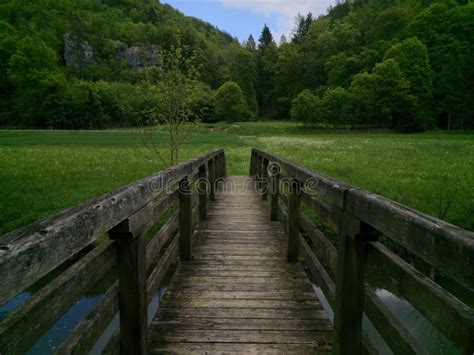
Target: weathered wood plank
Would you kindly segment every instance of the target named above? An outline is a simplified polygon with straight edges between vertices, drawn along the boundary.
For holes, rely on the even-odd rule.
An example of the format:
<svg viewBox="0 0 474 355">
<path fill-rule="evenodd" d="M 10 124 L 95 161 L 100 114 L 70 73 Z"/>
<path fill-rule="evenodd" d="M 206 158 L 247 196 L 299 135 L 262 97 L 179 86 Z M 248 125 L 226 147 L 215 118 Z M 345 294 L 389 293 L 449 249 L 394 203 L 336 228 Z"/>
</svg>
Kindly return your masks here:
<svg viewBox="0 0 474 355">
<path fill-rule="evenodd" d="M 13 312 L 0 323 L 0 353 L 22 353 L 29 349 L 35 342 L 74 302 L 78 297 L 86 291 L 117 263 L 117 252 L 116 245 L 112 242 L 108 242 L 95 248 L 70 267 L 46 286 L 33 295 L 24 305 Z"/>
<path fill-rule="evenodd" d="M 311 345 L 309 344 L 282 344 L 240 343 L 231 343 L 227 342 L 225 343 L 155 343 L 151 344 L 150 354 L 196 353 L 219 354 L 226 353 L 249 354 L 321 354 L 330 354 L 330 346 L 326 344 Z"/>
<path fill-rule="evenodd" d="M 175 234 L 178 228 L 178 212 L 176 211 L 160 229 L 151 240 L 149 240 L 147 244 L 146 253 L 147 269 L 150 269 L 157 261 L 159 256 L 162 249 L 169 241 Z"/>
<path fill-rule="evenodd" d="M 366 223 L 370 225 L 434 267 L 474 292 L 474 233 L 462 229 L 453 225 L 418 212 L 379 196 L 362 190 L 352 189 L 348 191 L 346 209 Z"/>
<path fill-rule="evenodd" d="M 156 327 L 161 330 L 175 331 L 179 331 L 183 329 L 206 330 L 208 329 L 225 330 L 280 330 L 309 331 L 314 330 L 331 331 L 331 326 L 329 320 L 325 319 L 301 319 L 287 319 L 283 320 L 279 319 L 240 319 L 232 318 L 228 319 L 222 318 L 184 318 L 160 319 L 158 316 L 152 323 L 151 327 L 152 331 Z"/>
<path fill-rule="evenodd" d="M 379 243 L 370 243 L 368 251 L 368 282 L 377 287 L 382 287 L 400 296 L 409 302 L 448 338 L 461 348 L 469 352 L 474 350 L 474 310 L 460 301 L 429 278 L 417 270 Z M 433 312 L 433 310 L 444 310 L 441 312 Z"/>
<path fill-rule="evenodd" d="M 405 354 L 429 354 L 419 343 L 414 336 L 409 333 L 403 325 L 392 313 L 377 295 L 373 289 L 366 290 L 365 305 L 365 312 L 373 324 L 393 351 Z"/>
<path fill-rule="evenodd" d="M 271 349 L 281 342 L 284 346 L 300 344 L 305 349 L 312 348 L 329 349 L 331 340 L 331 325 L 315 294 L 309 281 L 300 264 L 287 264 L 285 256 L 287 240 L 280 224 L 269 221 L 269 208 L 262 214 L 249 214 L 249 211 L 260 210 L 264 205 L 256 196 L 255 192 L 241 194 L 239 190 L 229 194 L 216 194 L 216 199 L 209 207 L 206 221 L 201 224 L 193 237 L 194 247 L 194 259 L 190 262 L 180 263 L 163 298 L 156 317 L 152 323 L 150 347 L 151 351 L 160 351 L 156 341 L 168 347 L 173 341 L 182 344 L 200 342 L 202 352 L 209 352 L 216 343 L 223 342 L 234 343 L 238 341 L 264 343 L 263 351 Z"/>
<path fill-rule="evenodd" d="M 56 354 L 60 355 L 77 354 L 84 354 L 90 351 L 119 309 L 119 301 L 118 280 L 109 288 L 100 301 L 89 313 L 71 332 L 68 337 L 59 347 L 56 351 Z"/>
<path fill-rule="evenodd" d="M 336 276 L 337 266 L 337 251 L 335 247 L 323 233 L 314 225 L 304 213 L 301 213 L 301 217 L 300 222 L 301 227 L 306 234 L 314 245 L 313 251 L 320 261 L 324 266 L 331 279 L 335 280 Z"/>
<path fill-rule="evenodd" d="M 315 319 L 319 320 L 328 318 L 322 307 L 311 309 L 256 309 L 234 308 L 226 308 L 222 309 L 214 308 L 166 308 L 162 307 L 158 309 L 157 316 L 166 319 L 178 317 L 183 318 L 237 318 L 246 319 L 258 317 L 258 319 L 280 319 L 284 320 L 289 319 L 298 319 L 302 320 L 307 319 L 311 320 Z"/>
<path fill-rule="evenodd" d="M 0 238 L 0 277 L 2 284 L 0 291 L 0 305 L 35 282 L 125 219 L 152 201 L 172 183 L 191 173 L 223 150 L 216 150 L 167 170 L 146 178 L 99 198 L 90 200 L 78 206 L 63 211 L 52 217 L 44 219 L 21 229 L 8 233 Z"/>
<path fill-rule="evenodd" d="M 199 343 L 220 342 L 228 342 L 233 343 L 237 342 L 246 343 L 292 344 L 309 344 L 314 345 L 327 344 L 331 343 L 331 331 L 273 331 L 267 330 L 263 331 L 255 330 L 191 330 L 182 329 L 178 332 L 172 331 L 161 330 L 151 333 L 150 343 L 163 342 L 195 342 Z"/>
</svg>

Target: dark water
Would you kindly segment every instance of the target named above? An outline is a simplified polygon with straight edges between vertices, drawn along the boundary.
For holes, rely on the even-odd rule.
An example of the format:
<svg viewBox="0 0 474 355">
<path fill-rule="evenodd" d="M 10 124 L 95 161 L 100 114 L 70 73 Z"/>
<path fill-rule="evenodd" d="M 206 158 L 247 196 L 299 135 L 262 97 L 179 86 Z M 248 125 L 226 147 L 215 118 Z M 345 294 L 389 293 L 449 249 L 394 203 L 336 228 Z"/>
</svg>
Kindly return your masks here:
<svg viewBox="0 0 474 355">
<path fill-rule="evenodd" d="M 376 293 L 386 305 L 407 329 L 422 345 L 430 354 L 461 354 L 448 339 L 442 334 L 422 315 L 406 301 L 383 289 L 378 289 Z M 391 350 L 368 318 L 364 314 L 363 325 L 364 331 L 366 332 L 378 351 L 382 354 L 394 354 Z M 313 284 L 314 289 L 324 308 L 328 314 L 332 323 L 334 316 L 333 311 L 322 291 L 318 286 Z"/>
<path fill-rule="evenodd" d="M 58 347 L 69 335 L 74 328 L 93 308 L 96 304 L 100 302 L 108 286 L 104 285 L 101 290 L 95 294 L 80 297 L 53 325 L 47 332 L 42 335 L 34 345 L 30 348 L 26 354 L 31 355 L 40 355 L 53 354 Z M 119 314 L 117 313 L 91 351 L 91 354 L 100 354 L 107 344 L 119 325 Z M 5 304 L 0 307 L 0 320 L 4 319 L 7 315 L 19 307 L 31 297 L 31 293 L 27 292 L 22 292 Z M 164 283 L 162 287 L 156 292 L 148 308 L 148 321 L 151 322 L 158 308 L 162 296 L 168 285 Z M 49 312 L 45 308 L 44 312 Z"/>
</svg>

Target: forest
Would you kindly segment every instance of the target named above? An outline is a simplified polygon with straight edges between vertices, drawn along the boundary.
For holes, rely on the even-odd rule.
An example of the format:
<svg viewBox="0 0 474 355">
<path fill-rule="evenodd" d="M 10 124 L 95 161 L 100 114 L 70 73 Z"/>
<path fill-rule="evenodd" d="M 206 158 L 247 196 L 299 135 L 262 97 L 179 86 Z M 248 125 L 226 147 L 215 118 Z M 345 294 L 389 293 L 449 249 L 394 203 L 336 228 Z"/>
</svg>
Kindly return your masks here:
<svg viewBox="0 0 474 355">
<path fill-rule="evenodd" d="M 309 126 L 385 127 L 401 132 L 432 130 L 461 130 L 474 128 L 474 3 L 460 0 L 357 0 L 340 2 L 331 7 L 324 16 L 300 15 L 295 19 L 295 27 L 291 36 L 275 39 L 266 24 L 258 39 L 251 36 L 243 43 L 208 23 L 184 15 L 170 6 L 153 0 L 9 0 L 0 7 L 0 126 L 63 129 L 84 129 L 134 126 L 151 122 L 166 106 L 166 69 L 171 61 L 179 66 L 185 74 L 187 119 L 201 122 L 291 119 Z"/>
</svg>

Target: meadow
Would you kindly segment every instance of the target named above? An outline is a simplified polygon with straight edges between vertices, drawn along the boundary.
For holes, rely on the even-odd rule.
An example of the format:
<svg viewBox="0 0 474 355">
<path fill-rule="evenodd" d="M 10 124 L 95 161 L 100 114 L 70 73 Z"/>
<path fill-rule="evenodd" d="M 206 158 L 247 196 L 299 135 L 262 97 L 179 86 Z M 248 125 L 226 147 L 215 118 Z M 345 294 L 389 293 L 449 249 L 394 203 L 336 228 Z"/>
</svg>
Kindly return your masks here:
<svg viewBox="0 0 474 355">
<path fill-rule="evenodd" d="M 248 173 L 250 149 L 256 147 L 266 150 L 325 174 L 366 189 L 467 229 L 474 230 L 474 134 L 430 132 L 419 134 L 404 135 L 387 132 L 383 133 L 330 133 L 326 131 L 308 129 L 291 122 L 255 122 L 251 123 L 201 125 L 194 128 L 186 143 L 181 147 L 181 158 L 185 160 L 214 148 L 225 147 L 229 175 L 243 175 Z M 143 146 L 141 135 L 135 130 L 111 130 L 107 131 L 0 131 L 0 235 L 7 232 L 156 172 L 163 168 L 156 156 Z M 157 133 L 158 147 L 167 148 L 165 133 Z"/>
</svg>

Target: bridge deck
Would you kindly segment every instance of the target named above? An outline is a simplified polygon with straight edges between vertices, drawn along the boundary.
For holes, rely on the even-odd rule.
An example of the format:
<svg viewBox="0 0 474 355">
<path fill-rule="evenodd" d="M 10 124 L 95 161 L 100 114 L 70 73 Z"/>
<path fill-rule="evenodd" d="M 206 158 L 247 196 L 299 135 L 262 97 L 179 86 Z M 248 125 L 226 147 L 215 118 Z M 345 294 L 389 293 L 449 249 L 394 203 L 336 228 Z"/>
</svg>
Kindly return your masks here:
<svg viewBox="0 0 474 355">
<path fill-rule="evenodd" d="M 327 316 L 318 300 L 306 275 L 300 264 L 287 264 L 286 259 L 286 237 L 280 223 L 269 221 L 270 209 L 252 189 L 243 189 L 245 177 L 232 177 L 228 180 L 234 185 L 234 191 L 218 193 L 215 200 L 208 207 L 208 217 L 195 232 L 193 242 L 194 261 L 187 263 L 180 263 L 164 296 L 150 330 L 149 347 L 150 353 L 208 352 L 279 352 L 284 353 L 331 352 L 331 333 L 332 329 Z"/>
</svg>

